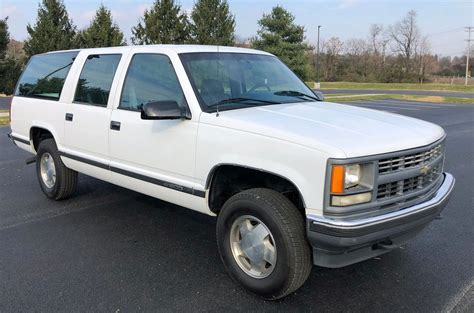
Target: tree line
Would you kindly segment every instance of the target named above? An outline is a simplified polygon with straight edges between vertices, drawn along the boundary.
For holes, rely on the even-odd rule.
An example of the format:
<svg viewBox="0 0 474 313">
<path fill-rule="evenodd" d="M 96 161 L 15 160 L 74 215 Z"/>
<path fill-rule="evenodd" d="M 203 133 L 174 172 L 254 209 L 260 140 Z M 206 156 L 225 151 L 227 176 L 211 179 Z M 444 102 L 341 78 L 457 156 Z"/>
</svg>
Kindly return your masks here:
<svg viewBox="0 0 474 313">
<path fill-rule="evenodd" d="M 466 61 L 466 57 L 441 57 L 431 52 L 429 36 L 423 35 L 417 23 L 417 15 L 416 11 L 410 11 L 399 21 L 391 25 L 374 24 L 370 26 L 367 38 L 358 38 L 350 39 L 344 42 L 337 37 L 332 37 L 328 40 L 321 43 L 321 76 L 324 81 L 382 82 L 388 83 L 395 82 L 414 82 L 423 83 L 433 75 L 454 76 L 464 76 Z M 317 57 L 313 54 L 310 58 L 313 60 Z"/>
<path fill-rule="evenodd" d="M 365 39 L 351 39 L 344 42 L 336 37 L 321 41 L 321 53 L 317 56 L 314 48 L 306 40 L 304 27 L 296 24 L 294 15 L 281 6 L 274 7 L 270 13 L 264 14 L 258 22 L 259 29 L 254 37 L 244 41 L 237 38 L 235 32 L 235 17 L 231 12 L 227 0 L 197 0 L 189 16 L 175 0 L 155 0 L 132 29 L 131 44 L 198 44 L 240 46 L 251 47 L 275 54 L 304 80 L 316 80 L 316 61 L 319 57 L 320 75 L 323 81 L 400 82 L 423 82 L 428 74 L 437 73 L 449 74 L 458 73 L 461 67 L 458 63 L 461 59 L 439 58 L 431 53 L 428 38 L 423 37 L 417 25 L 416 12 L 411 11 L 401 20 L 393 25 L 386 26 L 377 24 L 370 27 L 369 37 Z M 33 55 L 50 51 L 82 48 L 105 47 L 127 45 L 124 34 L 114 20 L 111 11 L 101 3 L 88 27 L 80 30 L 73 23 L 62 0 L 42 0 L 39 4 L 36 23 L 27 25 L 28 38 L 22 43 L 11 39 L 8 30 L 8 17 L 0 21 L 0 93 L 10 94 L 25 62 Z"/>
</svg>

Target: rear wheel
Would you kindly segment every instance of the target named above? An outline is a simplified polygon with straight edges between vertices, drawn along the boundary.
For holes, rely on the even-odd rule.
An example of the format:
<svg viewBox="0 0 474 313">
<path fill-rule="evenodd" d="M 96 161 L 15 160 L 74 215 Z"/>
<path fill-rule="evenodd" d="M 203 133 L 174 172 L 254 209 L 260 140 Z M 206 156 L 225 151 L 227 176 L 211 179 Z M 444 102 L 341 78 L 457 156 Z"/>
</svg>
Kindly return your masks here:
<svg viewBox="0 0 474 313">
<path fill-rule="evenodd" d="M 65 166 L 60 158 L 54 139 L 45 139 L 40 142 L 37 150 L 36 169 L 39 182 L 42 190 L 49 199 L 60 200 L 69 197 L 74 191 L 77 185 L 77 172 L 70 169 Z"/>
<path fill-rule="evenodd" d="M 306 280 L 310 273 L 312 266 L 310 249 L 306 240 L 304 222 L 303 218 L 296 208 L 287 198 L 275 191 L 261 188 L 244 191 L 234 196 L 227 201 L 219 214 L 217 226 L 217 236 L 219 251 L 223 262 L 231 277 L 243 285 L 245 289 L 266 299 L 276 299 L 281 298 L 297 290 Z"/>
</svg>

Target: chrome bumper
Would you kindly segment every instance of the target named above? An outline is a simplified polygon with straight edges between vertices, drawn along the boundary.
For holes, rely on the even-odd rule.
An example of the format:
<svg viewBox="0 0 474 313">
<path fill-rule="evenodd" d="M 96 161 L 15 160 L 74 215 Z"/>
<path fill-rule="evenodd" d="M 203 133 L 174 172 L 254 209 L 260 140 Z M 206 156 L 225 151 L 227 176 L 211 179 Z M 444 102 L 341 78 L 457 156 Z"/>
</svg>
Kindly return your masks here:
<svg viewBox="0 0 474 313">
<path fill-rule="evenodd" d="M 447 204 L 455 183 L 455 178 L 451 174 L 445 173 L 443 182 L 430 200 L 398 211 L 376 216 L 358 219 L 344 220 L 312 215 L 307 215 L 307 230 L 308 238 L 313 247 L 313 258 L 315 264 L 327 267 L 341 267 L 376 256 L 398 246 L 418 233 L 442 211 Z"/>
</svg>

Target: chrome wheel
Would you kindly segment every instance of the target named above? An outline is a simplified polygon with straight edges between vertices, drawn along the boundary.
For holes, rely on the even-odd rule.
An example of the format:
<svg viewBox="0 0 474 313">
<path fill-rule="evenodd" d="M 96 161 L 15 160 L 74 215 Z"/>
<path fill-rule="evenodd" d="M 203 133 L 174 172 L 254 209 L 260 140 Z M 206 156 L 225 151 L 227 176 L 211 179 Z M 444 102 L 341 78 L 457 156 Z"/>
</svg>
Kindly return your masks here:
<svg viewBox="0 0 474 313">
<path fill-rule="evenodd" d="M 233 223 L 230 232 L 230 245 L 233 256 L 238 265 L 245 273 L 254 278 L 261 279 L 270 275 L 274 270 L 277 260 L 277 254 L 275 242 L 273 236 L 266 225 L 258 219 L 249 215 L 238 217 Z"/>
<path fill-rule="evenodd" d="M 56 170 L 53 157 L 49 153 L 45 153 L 41 156 L 40 165 L 40 170 L 41 178 L 44 184 L 47 188 L 51 188 L 55 185 L 56 179 Z"/>
</svg>

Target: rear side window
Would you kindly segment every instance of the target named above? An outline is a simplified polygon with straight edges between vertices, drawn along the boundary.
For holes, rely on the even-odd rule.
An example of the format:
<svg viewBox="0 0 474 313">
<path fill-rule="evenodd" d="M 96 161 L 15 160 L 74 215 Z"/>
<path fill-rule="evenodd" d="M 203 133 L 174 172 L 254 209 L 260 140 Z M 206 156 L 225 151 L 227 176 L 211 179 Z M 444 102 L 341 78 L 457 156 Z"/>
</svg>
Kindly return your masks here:
<svg viewBox="0 0 474 313">
<path fill-rule="evenodd" d="M 166 55 L 156 54 L 137 54 L 134 55 L 129 67 L 125 80 L 122 92 L 119 108 L 123 109 L 136 111 L 140 110 L 143 105 L 150 102 L 161 101 L 176 101 L 180 106 L 185 107 L 187 106 L 184 95 L 170 59 Z"/>
<path fill-rule="evenodd" d="M 60 97 L 65 80 L 78 52 L 63 52 L 57 53 L 36 55 L 31 58 L 19 81 L 15 92 L 15 96 L 20 96 L 36 98 L 41 98 L 58 101 Z"/>
<path fill-rule="evenodd" d="M 115 74 L 116 70 L 121 58 L 121 54 L 108 54 L 106 55 L 92 55 L 88 56 L 81 73 L 77 86 L 74 101 L 80 103 L 107 107 L 111 87 Z"/>
</svg>

